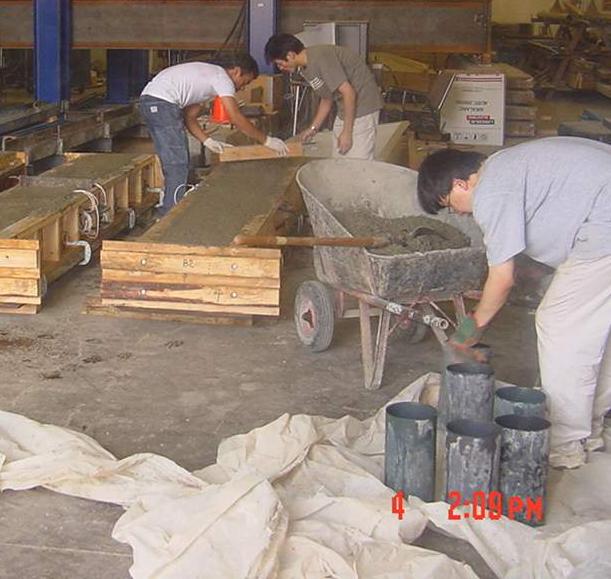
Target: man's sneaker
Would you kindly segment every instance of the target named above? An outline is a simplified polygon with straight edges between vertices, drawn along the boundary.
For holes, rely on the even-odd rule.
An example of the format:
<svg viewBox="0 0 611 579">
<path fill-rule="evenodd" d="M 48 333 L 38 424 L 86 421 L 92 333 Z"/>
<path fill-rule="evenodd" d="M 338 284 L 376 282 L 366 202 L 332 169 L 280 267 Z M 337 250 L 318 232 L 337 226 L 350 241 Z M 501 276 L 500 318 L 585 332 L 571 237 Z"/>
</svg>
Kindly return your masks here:
<svg viewBox="0 0 611 579">
<path fill-rule="evenodd" d="M 603 438 L 601 434 L 601 436 L 593 437 L 588 438 L 585 443 L 585 448 L 586 452 L 590 452 L 601 451 L 605 449 L 605 443 Z"/>
<path fill-rule="evenodd" d="M 584 444 L 580 441 L 574 441 L 558 446 L 550 451 L 549 460 L 549 464 L 552 468 L 563 469 L 576 469 L 586 464 L 587 455 L 584 449 Z"/>
</svg>

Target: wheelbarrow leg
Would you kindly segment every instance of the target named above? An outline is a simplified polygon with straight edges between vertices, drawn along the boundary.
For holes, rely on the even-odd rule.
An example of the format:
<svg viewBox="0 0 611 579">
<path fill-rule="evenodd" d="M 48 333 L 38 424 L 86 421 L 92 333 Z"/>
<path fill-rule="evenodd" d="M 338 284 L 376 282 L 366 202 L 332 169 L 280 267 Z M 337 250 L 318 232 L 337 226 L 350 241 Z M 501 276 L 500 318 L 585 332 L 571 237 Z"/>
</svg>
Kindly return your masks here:
<svg viewBox="0 0 611 579">
<path fill-rule="evenodd" d="M 371 330 L 371 308 L 369 304 L 363 300 L 359 300 L 362 359 L 365 388 L 369 390 L 379 389 L 382 381 L 387 348 L 389 331 L 391 316 L 390 312 L 382 311 L 378 324 L 376 340 L 374 349 Z"/>
<path fill-rule="evenodd" d="M 376 390 L 380 388 L 382 381 L 384 369 L 387 350 L 390 323 L 392 314 L 384 309 L 379 318 L 373 367 L 373 376 L 370 385 L 365 387 L 371 390 Z"/>
<path fill-rule="evenodd" d="M 368 388 L 368 386 L 371 382 L 373 374 L 373 353 L 371 329 L 370 310 L 371 309 L 368 303 L 362 300 L 359 300 L 359 313 L 361 340 L 361 347 L 362 361 L 364 376 L 365 387 Z"/>
</svg>

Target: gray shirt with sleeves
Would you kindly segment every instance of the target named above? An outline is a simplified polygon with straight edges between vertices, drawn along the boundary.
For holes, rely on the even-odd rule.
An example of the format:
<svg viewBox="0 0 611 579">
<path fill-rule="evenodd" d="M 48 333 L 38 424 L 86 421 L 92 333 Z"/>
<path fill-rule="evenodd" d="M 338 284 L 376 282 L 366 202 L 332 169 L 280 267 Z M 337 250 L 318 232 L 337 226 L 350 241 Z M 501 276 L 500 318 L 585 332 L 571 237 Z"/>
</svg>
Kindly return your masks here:
<svg viewBox="0 0 611 579">
<path fill-rule="evenodd" d="M 340 46 L 328 45 L 318 45 L 307 48 L 307 66 L 301 70 L 301 74 L 320 97 L 331 99 L 335 97 L 338 101 L 339 107 L 339 115 L 343 120 L 343 111 L 337 90 L 343 82 L 348 81 L 356 91 L 356 118 L 364 116 L 380 110 L 384 106 L 380 90 L 372 73 L 363 59 L 358 55 L 350 50 Z"/>
<path fill-rule="evenodd" d="M 498 265 L 523 252 L 532 258 L 555 268 L 570 256 L 585 259 L 611 255 L 611 146 L 591 140 L 571 137 L 551 137 L 521 144 L 498 152 L 485 161 L 473 194 L 473 215 L 483 232 L 489 265 Z"/>
</svg>

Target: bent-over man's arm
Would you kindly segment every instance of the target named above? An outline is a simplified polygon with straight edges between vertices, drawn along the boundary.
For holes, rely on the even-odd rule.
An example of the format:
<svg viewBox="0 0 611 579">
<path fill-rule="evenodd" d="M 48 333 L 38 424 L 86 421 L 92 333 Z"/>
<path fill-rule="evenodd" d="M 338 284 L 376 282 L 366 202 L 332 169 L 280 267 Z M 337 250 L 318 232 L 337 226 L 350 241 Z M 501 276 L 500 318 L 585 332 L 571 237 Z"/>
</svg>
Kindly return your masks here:
<svg viewBox="0 0 611 579">
<path fill-rule="evenodd" d="M 473 317 L 478 328 L 481 328 L 488 325 L 493 318 L 506 302 L 514 282 L 514 260 L 513 258 L 503 263 L 489 267 L 488 276 L 483 289 L 482 296 L 478 304 L 473 313 Z"/>
<path fill-rule="evenodd" d="M 337 89 L 342 96 L 344 118 L 343 129 L 338 140 L 338 150 L 340 154 L 345 154 L 352 148 L 353 140 L 353 131 L 356 114 L 356 108 L 357 94 L 353 87 L 348 81 L 344 81 Z"/>
<path fill-rule="evenodd" d="M 266 134 L 254 126 L 241 112 L 235 98 L 230 96 L 223 96 L 221 99 L 226 112 L 232 124 L 236 126 L 241 132 L 262 144 L 265 144 L 267 138 Z"/>
<path fill-rule="evenodd" d="M 202 143 L 210 137 L 202 128 L 197 120 L 202 110 L 203 106 L 202 104 L 192 104 L 194 105 L 189 105 L 183 109 L 183 116 L 185 125 L 190 133 L 198 140 Z"/>
</svg>

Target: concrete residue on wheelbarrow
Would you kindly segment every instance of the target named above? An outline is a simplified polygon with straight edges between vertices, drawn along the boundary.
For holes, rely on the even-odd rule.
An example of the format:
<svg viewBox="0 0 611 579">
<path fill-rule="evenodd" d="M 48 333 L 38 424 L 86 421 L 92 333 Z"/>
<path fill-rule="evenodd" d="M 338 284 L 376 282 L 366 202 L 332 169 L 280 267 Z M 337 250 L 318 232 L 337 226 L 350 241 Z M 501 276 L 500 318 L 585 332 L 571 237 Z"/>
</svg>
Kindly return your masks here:
<svg viewBox="0 0 611 579">
<path fill-rule="evenodd" d="M 364 209 L 351 209 L 335 212 L 336 219 L 354 236 L 372 236 L 387 237 L 393 239 L 401 239 L 401 242 L 369 250 L 373 253 L 384 255 L 393 255 L 409 253 L 423 253 L 436 250 L 457 249 L 471 246 L 470 238 L 457 228 L 435 219 L 419 215 L 396 218 L 384 218 Z"/>
</svg>

